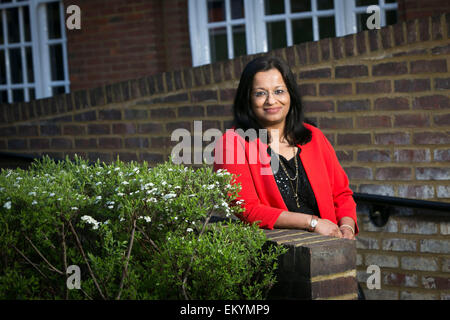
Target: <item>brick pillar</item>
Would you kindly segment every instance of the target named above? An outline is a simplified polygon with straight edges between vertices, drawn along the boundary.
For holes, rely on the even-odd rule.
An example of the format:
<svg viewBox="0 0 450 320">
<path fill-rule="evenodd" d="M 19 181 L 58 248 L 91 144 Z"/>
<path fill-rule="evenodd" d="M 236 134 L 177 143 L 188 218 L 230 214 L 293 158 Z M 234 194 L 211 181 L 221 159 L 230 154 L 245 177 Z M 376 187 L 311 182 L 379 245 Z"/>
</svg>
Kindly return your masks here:
<svg viewBox="0 0 450 320">
<path fill-rule="evenodd" d="M 279 267 L 277 273 L 277 282 L 268 295 L 270 299 L 357 299 L 356 260 L 356 250 L 355 241 L 324 236 L 301 230 L 264 230 L 270 242 L 288 247 L 288 252 L 279 258 Z"/>
</svg>

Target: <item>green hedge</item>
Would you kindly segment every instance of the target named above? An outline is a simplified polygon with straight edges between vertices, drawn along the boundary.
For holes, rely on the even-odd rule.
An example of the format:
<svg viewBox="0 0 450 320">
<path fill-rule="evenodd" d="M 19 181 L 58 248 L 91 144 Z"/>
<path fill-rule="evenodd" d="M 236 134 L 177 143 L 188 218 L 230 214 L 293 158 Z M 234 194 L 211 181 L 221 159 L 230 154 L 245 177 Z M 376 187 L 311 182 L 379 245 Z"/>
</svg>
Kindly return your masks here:
<svg viewBox="0 0 450 320">
<path fill-rule="evenodd" d="M 226 171 L 214 172 L 207 165 L 196 170 L 169 162 L 151 168 L 145 163 L 125 163 L 118 160 L 112 164 L 99 163 L 90 166 L 83 158 L 56 162 L 48 158 L 33 163 L 29 170 L 1 170 L 0 182 L 0 299 L 264 299 L 274 282 L 278 256 L 284 252 L 283 248 L 267 245 L 264 233 L 257 227 L 229 221 L 212 224 L 208 223 L 213 213 L 219 212 L 226 216 L 237 215 L 243 208 L 233 204 L 241 186 L 232 183 L 232 176 Z M 67 283 L 74 284 L 72 274 L 65 272 L 73 264 L 81 269 L 80 288 L 69 289 Z"/>
</svg>

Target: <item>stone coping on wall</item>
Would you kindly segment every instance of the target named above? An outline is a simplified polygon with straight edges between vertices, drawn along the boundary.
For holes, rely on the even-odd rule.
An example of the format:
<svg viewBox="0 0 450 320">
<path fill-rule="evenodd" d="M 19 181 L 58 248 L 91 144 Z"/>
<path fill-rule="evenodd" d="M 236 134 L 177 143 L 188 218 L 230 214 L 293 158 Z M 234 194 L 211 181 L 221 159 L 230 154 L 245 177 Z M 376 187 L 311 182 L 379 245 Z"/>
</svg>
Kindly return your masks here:
<svg viewBox="0 0 450 320">
<path fill-rule="evenodd" d="M 302 230 L 284 229 L 264 230 L 269 242 L 285 246 L 289 251 L 279 258 L 279 265 L 277 271 L 277 282 L 270 292 L 269 299 L 330 299 L 349 300 L 358 298 L 356 263 L 356 242 L 351 240 L 343 239 L 321 235 Z"/>
<path fill-rule="evenodd" d="M 0 124 L 27 121 L 53 115 L 62 115 L 68 112 L 132 100 L 160 94 L 169 94 L 178 90 L 195 88 L 238 79 L 246 63 L 258 55 L 264 55 L 268 53 L 261 53 L 252 55 L 241 56 L 231 60 L 180 70 L 160 73 L 138 79 L 129 80 L 90 89 L 76 91 L 69 93 L 32 101 L 0 105 Z M 376 52 L 382 54 L 387 50 L 420 42 L 446 39 L 450 37 L 450 13 L 405 21 L 376 30 L 370 30 L 335 38 L 328 38 L 313 42 L 307 42 L 285 48 L 275 50 L 269 53 L 284 58 L 291 65 L 313 65 L 355 57 L 359 57 Z M 441 49 L 448 51 L 448 46 Z"/>
</svg>

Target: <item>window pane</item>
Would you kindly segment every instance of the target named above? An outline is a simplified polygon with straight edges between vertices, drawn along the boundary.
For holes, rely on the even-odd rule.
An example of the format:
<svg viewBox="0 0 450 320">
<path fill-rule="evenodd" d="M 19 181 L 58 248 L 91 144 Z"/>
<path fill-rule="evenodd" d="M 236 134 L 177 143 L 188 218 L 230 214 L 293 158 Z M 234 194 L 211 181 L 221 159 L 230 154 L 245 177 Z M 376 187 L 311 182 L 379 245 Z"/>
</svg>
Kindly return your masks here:
<svg viewBox="0 0 450 320">
<path fill-rule="evenodd" d="M 356 15 L 357 28 L 358 32 L 366 30 L 368 30 L 367 26 L 367 22 L 368 18 L 373 14 L 362 13 Z"/>
<path fill-rule="evenodd" d="M 292 22 L 293 40 L 294 44 L 296 44 L 309 41 L 313 41 L 313 26 L 312 19 L 310 18 L 309 19 L 293 20 Z"/>
<path fill-rule="evenodd" d="M 7 91 L 0 91 L 0 103 L 8 103 L 8 98 Z"/>
<path fill-rule="evenodd" d="M 284 2 L 285 1 L 275 0 L 265 0 L 265 15 L 281 14 L 285 13 Z"/>
<path fill-rule="evenodd" d="M 27 72 L 28 82 L 32 83 L 33 81 L 34 83 L 34 73 L 33 64 L 32 49 L 31 47 L 27 47 L 26 50 Z"/>
<path fill-rule="evenodd" d="M 388 10 L 390 11 L 386 11 L 386 25 L 390 25 L 398 23 L 397 22 L 397 11 L 395 10 Z"/>
<path fill-rule="evenodd" d="M 24 93 L 23 89 L 14 89 L 16 90 L 12 90 L 13 98 L 13 102 L 20 102 L 24 101 Z"/>
<path fill-rule="evenodd" d="M 223 0 L 208 0 L 208 21 L 211 22 L 224 21 L 226 16 L 225 13 L 225 1 Z"/>
<path fill-rule="evenodd" d="M 291 12 L 306 12 L 311 11 L 311 0 L 291 0 Z"/>
<path fill-rule="evenodd" d="M 245 25 L 241 25 L 237 26 L 233 26 L 232 28 L 233 36 L 234 56 L 235 57 L 243 55 L 246 55 L 246 40 Z"/>
<path fill-rule="evenodd" d="M 332 0 L 317 0 L 317 5 L 319 10 L 325 10 L 334 9 L 334 1 Z"/>
<path fill-rule="evenodd" d="M 377 0 L 356 0 L 356 6 L 366 6 L 375 5 L 379 5 L 379 1 Z"/>
<path fill-rule="evenodd" d="M 49 46 L 50 59 L 51 71 L 51 77 L 52 81 L 63 80 L 64 80 L 64 69 L 63 60 L 62 45 L 60 44 L 56 44 L 58 45 L 53 45 Z"/>
<path fill-rule="evenodd" d="M 9 55 L 11 70 L 11 79 L 12 83 L 16 84 L 19 83 L 23 83 L 23 76 L 21 55 L 21 51 L 18 47 L 17 49 L 10 49 L 9 51 Z"/>
<path fill-rule="evenodd" d="M 244 11 L 244 7 L 243 0 L 231 0 L 231 18 L 233 19 L 237 19 L 244 18 L 245 14 Z"/>
<path fill-rule="evenodd" d="M 53 87 L 52 90 L 53 95 L 56 95 L 65 93 L 65 87 L 63 86 L 59 86 L 57 87 Z"/>
<path fill-rule="evenodd" d="M 287 45 L 286 32 L 286 28 L 285 21 L 279 21 L 277 22 L 268 22 L 267 25 L 267 32 L 268 44 L 269 50 L 286 47 Z"/>
<path fill-rule="evenodd" d="M 35 100 L 36 98 L 35 93 L 35 89 L 29 89 L 29 99 L 31 100 Z"/>
<path fill-rule="evenodd" d="M 3 24 L 2 17 L 4 15 L 2 15 L 0 10 L 0 44 L 3 44 L 4 43 L 3 28 Z"/>
<path fill-rule="evenodd" d="M 19 25 L 18 8 L 13 8 L 6 10 L 6 11 L 8 38 L 8 42 L 11 43 L 15 43 L 20 42 L 20 34 Z"/>
<path fill-rule="evenodd" d="M 61 38 L 61 25 L 59 7 L 59 2 L 50 2 L 52 3 L 47 3 L 47 14 L 48 34 L 48 38 L 51 39 L 57 39 Z"/>
<path fill-rule="evenodd" d="M 335 24 L 335 20 L 333 16 L 329 16 L 331 17 L 321 17 L 318 19 L 319 23 L 319 35 L 320 39 L 336 37 Z"/>
<path fill-rule="evenodd" d="M 211 57 L 211 62 L 222 61 L 228 59 L 228 53 L 227 38 L 226 27 L 221 27 L 223 28 L 210 29 L 209 32 L 210 47 Z"/>
<path fill-rule="evenodd" d="M 31 34 L 30 23 L 29 8 L 30 7 L 27 6 L 23 7 L 23 13 L 24 25 L 25 41 L 31 41 Z"/>
<path fill-rule="evenodd" d="M 4 50 L 0 50 L 0 84 L 6 84 L 6 69 L 5 52 Z"/>
</svg>

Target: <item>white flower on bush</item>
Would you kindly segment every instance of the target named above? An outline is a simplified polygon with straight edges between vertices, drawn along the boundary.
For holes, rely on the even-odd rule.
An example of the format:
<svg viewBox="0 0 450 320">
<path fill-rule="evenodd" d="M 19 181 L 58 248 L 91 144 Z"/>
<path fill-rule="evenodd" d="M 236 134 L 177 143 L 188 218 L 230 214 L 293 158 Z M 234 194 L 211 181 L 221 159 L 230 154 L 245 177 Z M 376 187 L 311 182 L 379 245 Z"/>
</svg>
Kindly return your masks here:
<svg viewBox="0 0 450 320">
<path fill-rule="evenodd" d="M 125 185 L 129 185 L 129 182 L 127 181 L 123 181 L 122 184 Z"/>
<path fill-rule="evenodd" d="M 118 192 L 117 195 L 120 196 L 124 196 L 124 193 L 120 192 Z"/>
<path fill-rule="evenodd" d="M 151 221 L 151 217 L 147 216 L 140 216 L 139 219 L 143 219 L 148 223 L 152 222 Z"/>
<path fill-rule="evenodd" d="M 51 197 L 55 196 L 55 193 L 51 193 L 50 192 L 49 197 Z"/>
<path fill-rule="evenodd" d="M 35 200 L 33 200 L 31 204 L 34 205 L 36 205 L 38 202 Z"/>
<path fill-rule="evenodd" d="M 36 196 L 36 192 L 29 192 L 28 195 L 32 196 Z"/>
<path fill-rule="evenodd" d="M 169 199 L 174 198 L 178 195 L 172 193 L 168 193 L 170 194 L 167 194 L 163 196 L 164 200 L 168 200 Z"/>
<path fill-rule="evenodd" d="M 11 210 L 11 201 L 7 201 L 3 206 L 5 208 L 9 210 L 10 208 Z"/>
<path fill-rule="evenodd" d="M 78 208 L 76 207 L 71 207 L 71 210 L 78 210 Z"/>
<path fill-rule="evenodd" d="M 95 230 L 99 228 L 100 223 L 93 218 L 93 217 L 86 215 L 85 215 L 81 217 L 81 220 L 88 224 L 92 225 L 93 226 L 92 229 Z"/>
<path fill-rule="evenodd" d="M 186 230 L 187 232 L 191 232 L 194 230 L 191 228 L 187 228 Z"/>
<path fill-rule="evenodd" d="M 97 186 L 102 184 L 103 183 L 99 181 L 99 183 L 98 181 L 95 185 Z"/>
</svg>

